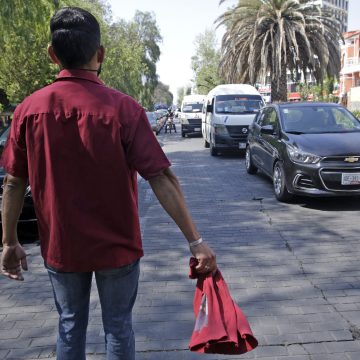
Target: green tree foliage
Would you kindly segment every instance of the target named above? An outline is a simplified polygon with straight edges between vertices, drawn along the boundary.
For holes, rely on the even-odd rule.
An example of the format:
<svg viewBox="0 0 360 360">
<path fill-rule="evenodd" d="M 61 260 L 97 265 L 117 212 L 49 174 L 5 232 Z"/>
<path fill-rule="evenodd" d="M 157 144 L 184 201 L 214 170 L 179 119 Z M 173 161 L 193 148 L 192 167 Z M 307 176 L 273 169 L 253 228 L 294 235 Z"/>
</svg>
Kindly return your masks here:
<svg viewBox="0 0 360 360">
<path fill-rule="evenodd" d="M 305 73 L 308 68 L 314 75 L 318 82 L 322 83 L 326 76 L 337 76 L 340 69 L 340 50 L 339 41 L 341 37 L 340 23 L 335 19 L 334 15 L 326 10 L 322 9 L 311 0 L 241 0 L 235 7 L 226 11 L 217 21 L 227 28 L 222 41 L 222 57 L 220 65 L 221 73 L 228 82 L 236 82 L 255 83 L 270 73 L 273 101 L 287 101 L 287 71 Z M 220 0 L 221 4 L 227 0 Z"/>
<path fill-rule="evenodd" d="M 322 83 L 312 86 L 313 99 L 314 101 L 331 102 L 337 102 L 336 98 L 333 94 L 334 86 L 334 78 L 332 77 L 326 77 Z"/>
<path fill-rule="evenodd" d="M 156 19 L 154 13 L 146 12 L 136 11 L 132 27 L 134 28 L 137 38 L 134 42 L 141 44 L 143 51 L 141 60 L 144 65 L 143 70 L 141 73 L 142 89 L 139 95 L 139 100 L 142 105 L 148 108 L 151 107 L 153 94 L 158 82 L 158 76 L 156 72 L 156 64 L 160 57 L 160 49 L 159 44 L 162 40 L 159 29 L 156 23 Z"/>
<path fill-rule="evenodd" d="M 299 83 L 297 86 L 297 91 L 298 91 L 300 95 L 301 101 L 306 101 L 310 98 L 308 97 L 313 94 L 313 86 L 309 84 L 304 82 L 305 83 Z"/>
<path fill-rule="evenodd" d="M 185 89 L 184 87 L 181 87 L 177 88 L 177 104 L 176 102 L 177 107 L 180 107 L 182 102 L 185 95 Z"/>
<path fill-rule="evenodd" d="M 158 83 L 155 89 L 153 99 L 153 103 L 157 103 L 166 104 L 170 107 L 173 103 L 173 95 L 169 90 L 169 86 L 162 83 L 163 82 L 158 82 Z"/>
<path fill-rule="evenodd" d="M 352 111 L 353 115 L 356 116 L 360 121 L 360 110 L 356 110 Z"/>
<path fill-rule="evenodd" d="M 131 25 L 122 20 L 109 26 L 106 42 L 104 42 L 106 50 L 106 54 L 101 76 L 102 80 L 109 86 L 119 90 L 139 100 L 139 96 L 143 89 L 141 79 L 141 75 L 146 69 L 146 64 L 142 63 L 143 49 L 142 44 L 138 41 L 132 40 L 137 37 Z"/>
<path fill-rule="evenodd" d="M 194 80 L 197 94 L 206 94 L 214 87 L 222 83 L 218 68 L 219 68 L 220 58 L 220 51 L 217 47 L 217 43 L 215 31 L 211 30 L 206 30 L 203 34 L 199 34 L 195 40 L 196 52 L 192 59 L 192 69 L 194 73 Z"/>
<path fill-rule="evenodd" d="M 102 80 L 108 85 L 130 95 L 147 107 L 151 106 L 153 94 L 157 84 L 156 64 L 160 56 L 160 48 L 161 36 L 153 14 L 137 11 L 133 20 L 127 22 L 123 20 L 112 22 L 111 10 L 106 0 L 36 0 L 26 1 L 26 7 L 23 0 L 0 0 L 0 95 L 0 102 L 5 103 L 7 99 L 13 102 L 18 102 L 34 91 L 53 81 L 58 71 L 57 66 L 53 65 L 47 55 L 47 45 L 50 39 L 49 21 L 56 10 L 64 6 L 78 6 L 91 12 L 99 22 L 102 34 L 102 41 L 106 50 L 106 55 L 101 76 Z"/>
<path fill-rule="evenodd" d="M 50 82 L 53 79 L 56 72 L 55 67 L 51 65 L 47 55 L 47 51 L 46 47 L 49 41 L 49 30 L 48 21 L 58 5 L 57 1 L 39 0 L 28 1 L 25 6 L 23 0 L 0 0 L 0 48 L 1 52 L 0 61 L 0 88 L 4 90 L 7 96 L 11 102 L 17 102 L 23 99 L 27 95 Z"/>
<path fill-rule="evenodd" d="M 191 87 L 190 85 L 186 85 L 188 86 L 180 87 L 177 90 L 177 106 L 180 107 L 182 102 L 184 98 L 184 96 L 192 94 L 191 93 Z"/>
<path fill-rule="evenodd" d="M 335 79 L 332 77 L 326 77 L 321 84 L 313 85 L 306 83 L 299 83 L 297 87 L 297 91 L 299 92 L 302 101 L 307 101 L 311 95 L 314 101 L 329 102 L 337 102 L 337 98 L 333 95 Z"/>
</svg>

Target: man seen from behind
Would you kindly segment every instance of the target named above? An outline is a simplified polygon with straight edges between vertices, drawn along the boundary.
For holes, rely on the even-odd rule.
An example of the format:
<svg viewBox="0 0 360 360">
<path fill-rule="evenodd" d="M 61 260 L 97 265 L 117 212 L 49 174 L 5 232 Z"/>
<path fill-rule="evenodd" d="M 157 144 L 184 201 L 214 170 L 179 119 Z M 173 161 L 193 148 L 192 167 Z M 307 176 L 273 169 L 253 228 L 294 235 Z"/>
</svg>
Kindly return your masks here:
<svg viewBox="0 0 360 360">
<path fill-rule="evenodd" d="M 12 280 L 23 280 L 22 270 L 27 270 L 26 254 L 17 239 L 16 226 L 22 207 L 25 190 L 28 182 L 31 186 L 38 222 L 41 251 L 50 279 L 59 316 L 59 330 L 57 344 L 57 360 L 84 360 L 91 284 L 94 273 L 100 299 L 108 360 L 135 360 L 135 342 L 132 327 L 132 309 L 136 298 L 139 274 L 139 260 L 143 255 L 137 205 L 137 173 L 147 180 L 162 205 L 179 227 L 189 243 L 191 252 L 199 260 L 198 271 L 204 273 L 216 270 L 215 254 L 202 240 L 188 212 L 178 180 L 170 168 L 170 163 L 155 138 L 143 108 L 129 96 L 105 86 L 98 77 L 105 54 L 100 38 L 100 29 L 97 20 L 87 11 L 73 6 L 58 11 L 50 21 L 51 41 L 48 50 L 50 57 L 60 67 L 60 73 L 54 82 L 26 98 L 15 111 L 8 140 L 2 156 L 2 164 L 6 171 L 2 206 L 3 246 L 1 272 Z"/>
</svg>

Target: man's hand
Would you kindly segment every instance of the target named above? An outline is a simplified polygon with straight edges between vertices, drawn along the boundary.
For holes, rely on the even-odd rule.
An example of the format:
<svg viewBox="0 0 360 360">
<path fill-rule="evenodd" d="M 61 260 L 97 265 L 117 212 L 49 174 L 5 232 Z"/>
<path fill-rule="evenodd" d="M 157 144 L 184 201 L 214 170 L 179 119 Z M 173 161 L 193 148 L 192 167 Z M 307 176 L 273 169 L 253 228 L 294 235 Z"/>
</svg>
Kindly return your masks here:
<svg viewBox="0 0 360 360">
<path fill-rule="evenodd" d="M 193 255 L 198 261 L 198 265 L 196 266 L 196 270 L 198 273 L 202 273 L 215 272 L 217 268 L 215 252 L 214 254 L 213 250 L 205 243 L 203 242 L 198 245 L 191 247 L 190 249 Z"/>
<path fill-rule="evenodd" d="M 28 269 L 26 257 L 26 253 L 20 244 L 17 244 L 12 246 L 4 245 L 2 254 L 1 259 L 1 273 L 6 276 L 13 280 L 17 280 L 21 281 L 25 280 L 22 274 L 22 270 L 28 271 Z"/>
</svg>

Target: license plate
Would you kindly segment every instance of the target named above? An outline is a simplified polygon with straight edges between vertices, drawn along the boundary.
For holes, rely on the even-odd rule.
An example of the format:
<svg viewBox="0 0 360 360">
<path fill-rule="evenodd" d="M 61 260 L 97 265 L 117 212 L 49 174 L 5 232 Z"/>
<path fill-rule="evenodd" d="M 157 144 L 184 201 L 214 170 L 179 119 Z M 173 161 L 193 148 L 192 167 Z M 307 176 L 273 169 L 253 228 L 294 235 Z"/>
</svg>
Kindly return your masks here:
<svg viewBox="0 0 360 360">
<path fill-rule="evenodd" d="M 360 173 L 342 173 L 341 185 L 359 185 L 360 183 Z"/>
<path fill-rule="evenodd" d="M 239 149 L 245 149 L 246 147 L 246 143 L 239 143 Z"/>
<path fill-rule="evenodd" d="M 194 131 L 201 131 L 201 128 L 194 128 Z"/>
</svg>

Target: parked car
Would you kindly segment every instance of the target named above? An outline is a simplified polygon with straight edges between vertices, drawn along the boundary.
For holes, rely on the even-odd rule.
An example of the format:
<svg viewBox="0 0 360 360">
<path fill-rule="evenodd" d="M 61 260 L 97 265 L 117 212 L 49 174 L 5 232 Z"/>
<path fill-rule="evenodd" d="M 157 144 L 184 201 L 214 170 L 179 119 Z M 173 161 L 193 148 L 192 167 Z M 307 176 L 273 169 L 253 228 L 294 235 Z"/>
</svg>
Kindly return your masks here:
<svg viewBox="0 0 360 360">
<path fill-rule="evenodd" d="M 36 228 L 37 220 L 30 186 L 28 186 L 25 193 L 23 208 L 19 220 L 19 224 L 27 224 L 34 225 Z M 1 155 L 3 150 L 10 130 L 10 126 L 6 128 L 0 136 L 0 149 Z M 0 167 L 0 184 L 2 185 L 4 180 L 5 175 L 5 171 L 3 167 Z M 3 190 L 3 186 L 0 186 L 0 223 L 2 222 L 1 217 L 1 205 Z"/>
<path fill-rule="evenodd" d="M 188 95 L 184 96 L 181 106 L 181 110 L 179 114 L 181 127 L 180 128 L 182 137 L 189 135 L 201 135 L 202 112 L 206 96 L 207 95 L 193 94 L 195 95 Z"/>
<path fill-rule="evenodd" d="M 272 178 L 275 196 L 280 201 L 289 201 L 293 195 L 318 196 L 360 196 L 360 122 L 354 115 L 341 105 L 329 103 L 294 102 L 296 103 L 271 104 L 260 110 L 249 129 L 246 151 L 246 169 L 249 174 L 255 174 L 259 169 Z"/>
<path fill-rule="evenodd" d="M 156 110 L 155 113 L 158 119 L 159 129 L 159 133 L 161 130 L 164 126 L 167 120 L 168 111 L 165 109 L 158 109 L 160 110 Z"/>
<path fill-rule="evenodd" d="M 153 112 L 146 112 L 146 114 L 147 116 L 153 131 L 155 131 L 156 132 L 158 128 L 157 118 L 155 113 Z"/>
<path fill-rule="evenodd" d="M 155 113 L 157 117 L 158 121 L 159 120 L 163 118 L 166 117 L 168 112 L 167 109 L 159 109 L 155 111 Z"/>
<path fill-rule="evenodd" d="M 166 121 L 166 117 L 162 117 L 158 118 L 157 114 L 154 112 L 146 112 L 146 114 L 148 118 L 151 125 L 152 129 L 156 134 L 157 135 L 159 134 Z"/>
<path fill-rule="evenodd" d="M 0 157 L 2 154 L 3 150 L 6 143 L 7 138 L 10 130 L 10 126 L 9 126 L 5 129 L 4 129 L 0 135 Z"/>
<path fill-rule="evenodd" d="M 210 91 L 207 96 L 203 107 L 201 129 L 204 140 L 204 146 L 210 149 L 210 156 L 216 156 L 225 151 L 245 152 L 247 140 L 248 128 L 254 119 L 260 108 L 265 105 L 262 97 L 255 87 L 248 84 L 223 84 L 217 86 Z"/>
</svg>

